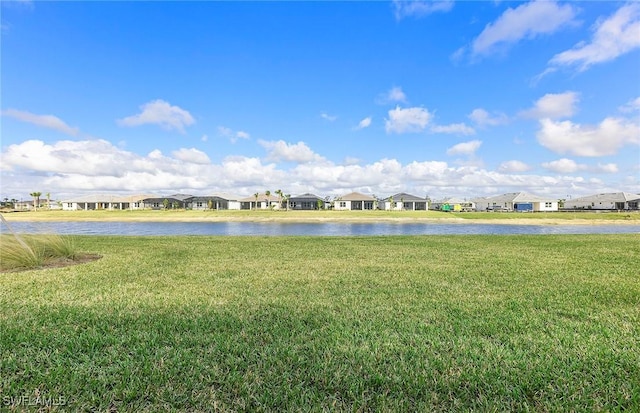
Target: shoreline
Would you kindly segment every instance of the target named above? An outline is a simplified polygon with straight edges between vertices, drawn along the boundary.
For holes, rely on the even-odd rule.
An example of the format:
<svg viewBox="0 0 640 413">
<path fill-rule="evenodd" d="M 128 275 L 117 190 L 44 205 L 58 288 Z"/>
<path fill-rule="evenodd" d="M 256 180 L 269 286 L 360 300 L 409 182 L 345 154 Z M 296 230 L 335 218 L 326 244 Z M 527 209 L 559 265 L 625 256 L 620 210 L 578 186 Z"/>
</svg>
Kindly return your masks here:
<svg viewBox="0 0 640 413">
<path fill-rule="evenodd" d="M 489 218 L 434 217 L 404 216 L 387 217 L 381 216 L 335 216 L 308 217 L 279 215 L 269 216 L 258 216 L 218 215 L 198 216 L 194 214 L 189 216 L 172 216 L 173 213 L 165 214 L 158 216 L 152 213 L 145 215 L 126 216 L 117 212 L 112 215 L 106 213 L 100 216 L 82 216 L 82 211 L 78 214 L 68 214 L 64 216 L 55 216 L 58 212 L 29 212 L 1 213 L 9 223 L 14 222 L 163 222 L 200 222 L 204 223 L 213 222 L 310 223 L 374 223 L 379 222 L 405 224 L 412 223 L 457 224 L 525 225 L 627 225 L 640 226 L 640 220 L 634 219 L 563 218 L 509 217 Z"/>
</svg>

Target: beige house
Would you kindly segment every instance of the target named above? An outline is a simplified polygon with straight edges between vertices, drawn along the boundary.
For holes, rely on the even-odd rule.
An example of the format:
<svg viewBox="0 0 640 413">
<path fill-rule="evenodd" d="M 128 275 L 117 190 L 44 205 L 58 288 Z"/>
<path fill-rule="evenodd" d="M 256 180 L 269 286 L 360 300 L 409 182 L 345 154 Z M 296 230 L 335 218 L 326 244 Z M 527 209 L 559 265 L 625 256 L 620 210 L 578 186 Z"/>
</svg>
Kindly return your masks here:
<svg viewBox="0 0 640 413">
<path fill-rule="evenodd" d="M 276 195 L 272 194 L 268 196 L 264 193 L 258 195 L 258 197 L 252 196 L 247 197 L 239 199 L 240 205 L 240 209 L 259 209 L 263 210 L 270 209 L 281 209 L 283 199 Z"/>
</svg>

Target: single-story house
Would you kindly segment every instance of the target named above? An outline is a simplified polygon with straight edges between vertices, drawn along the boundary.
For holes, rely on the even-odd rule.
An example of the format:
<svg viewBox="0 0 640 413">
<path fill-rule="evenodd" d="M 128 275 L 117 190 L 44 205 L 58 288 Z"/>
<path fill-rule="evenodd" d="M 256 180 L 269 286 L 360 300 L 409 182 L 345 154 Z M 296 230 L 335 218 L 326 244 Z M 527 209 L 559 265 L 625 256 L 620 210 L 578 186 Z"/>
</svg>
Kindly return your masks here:
<svg viewBox="0 0 640 413">
<path fill-rule="evenodd" d="M 58 210 L 62 208 L 60 202 L 52 199 L 48 200 L 45 198 L 40 198 L 40 201 L 38 205 L 38 210 Z M 18 201 L 13 204 L 13 208 L 16 210 L 33 210 L 34 202 L 33 200 L 29 200 L 25 201 Z"/>
<path fill-rule="evenodd" d="M 306 193 L 301 195 L 292 197 L 289 200 L 289 208 L 293 210 L 316 210 L 324 208 L 325 201 L 320 197 L 316 195 L 310 193 Z"/>
<path fill-rule="evenodd" d="M 254 195 L 247 197 L 239 199 L 241 209 L 247 210 L 250 209 L 280 209 L 282 206 L 283 199 L 280 197 L 272 193 L 268 197 L 265 193 L 261 193 L 256 196 Z"/>
<path fill-rule="evenodd" d="M 173 209 L 186 208 L 189 199 L 193 197 L 192 195 L 184 194 L 175 194 L 167 196 L 157 196 L 143 199 L 144 204 L 144 208 L 153 209 Z"/>
<path fill-rule="evenodd" d="M 377 205 L 377 199 L 373 196 L 362 194 L 357 192 L 353 192 L 339 197 L 334 201 L 334 210 L 371 210 L 376 209 Z"/>
<path fill-rule="evenodd" d="M 481 211 L 506 211 L 529 212 L 541 212 L 558 211 L 558 201 L 554 199 L 546 198 L 524 192 L 517 192 L 483 198 L 478 198 L 473 201 L 476 203 L 476 210 Z"/>
<path fill-rule="evenodd" d="M 240 197 L 225 193 L 215 193 L 209 196 L 193 196 L 187 199 L 187 207 L 196 210 L 204 210 L 208 209 L 223 210 L 239 210 L 241 206 Z"/>
<path fill-rule="evenodd" d="M 144 209 L 144 199 L 155 196 L 154 195 L 144 194 L 122 196 L 111 194 L 94 194 L 76 198 L 66 199 L 61 201 L 63 210 L 125 210 Z"/>
<path fill-rule="evenodd" d="M 428 210 L 428 202 L 426 198 L 421 198 L 417 196 L 405 193 L 398 193 L 384 199 L 381 203 L 380 208 L 386 210 L 420 210 L 424 211 Z"/>
<path fill-rule="evenodd" d="M 431 203 L 433 210 L 448 212 L 468 212 L 472 211 L 476 209 L 476 204 L 474 201 L 463 199 L 451 197 L 452 198 L 445 198 L 441 200 L 435 201 Z"/>
<path fill-rule="evenodd" d="M 616 193 L 604 193 L 598 194 L 566 200 L 564 204 L 564 209 L 608 210 L 638 210 L 640 203 L 640 195 L 623 192 L 618 192 Z"/>
</svg>

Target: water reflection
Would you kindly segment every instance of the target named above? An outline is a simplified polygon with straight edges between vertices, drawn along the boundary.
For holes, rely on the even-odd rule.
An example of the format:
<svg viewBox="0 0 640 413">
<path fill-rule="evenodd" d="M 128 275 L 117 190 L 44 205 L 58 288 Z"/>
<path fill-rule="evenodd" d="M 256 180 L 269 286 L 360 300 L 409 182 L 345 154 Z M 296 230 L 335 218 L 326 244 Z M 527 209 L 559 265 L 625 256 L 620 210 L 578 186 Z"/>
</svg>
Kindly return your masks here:
<svg viewBox="0 0 640 413">
<path fill-rule="evenodd" d="M 13 230 L 22 233 L 48 233 L 86 235 L 158 235 L 162 236 L 179 235 L 261 236 L 361 236 L 384 235 L 421 235 L 512 234 L 601 234 L 640 233 L 640 225 L 532 225 L 476 224 L 406 223 L 339 223 L 335 222 L 317 223 L 282 223 L 234 222 L 16 222 L 10 224 Z M 6 228 L 1 228 L 4 233 Z"/>
</svg>

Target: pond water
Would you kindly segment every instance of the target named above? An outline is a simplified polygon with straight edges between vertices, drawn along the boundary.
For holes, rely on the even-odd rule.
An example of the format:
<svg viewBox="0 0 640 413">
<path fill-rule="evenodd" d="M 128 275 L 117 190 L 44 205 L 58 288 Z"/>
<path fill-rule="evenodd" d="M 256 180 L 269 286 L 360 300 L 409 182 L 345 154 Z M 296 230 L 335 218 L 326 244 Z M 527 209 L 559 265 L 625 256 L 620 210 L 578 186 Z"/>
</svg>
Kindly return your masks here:
<svg viewBox="0 0 640 413">
<path fill-rule="evenodd" d="M 509 224 L 419 223 L 395 223 L 391 222 L 369 223 L 342 223 L 334 222 L 312 223 L 206 222 L 15 222 L 10 224 L 13 230 L 20 233 L 46 233 L 88 235 L 143 235 L 148 236 L 195 235 L 246 236 L 360 236 L 383 235 L 417 235 L 516 234 L 612 234 L 633 233 L 640 234 L 640 225 L 513 225 Z M 1 225 L 3 233 L 8 230 Z"/>
</svg>

